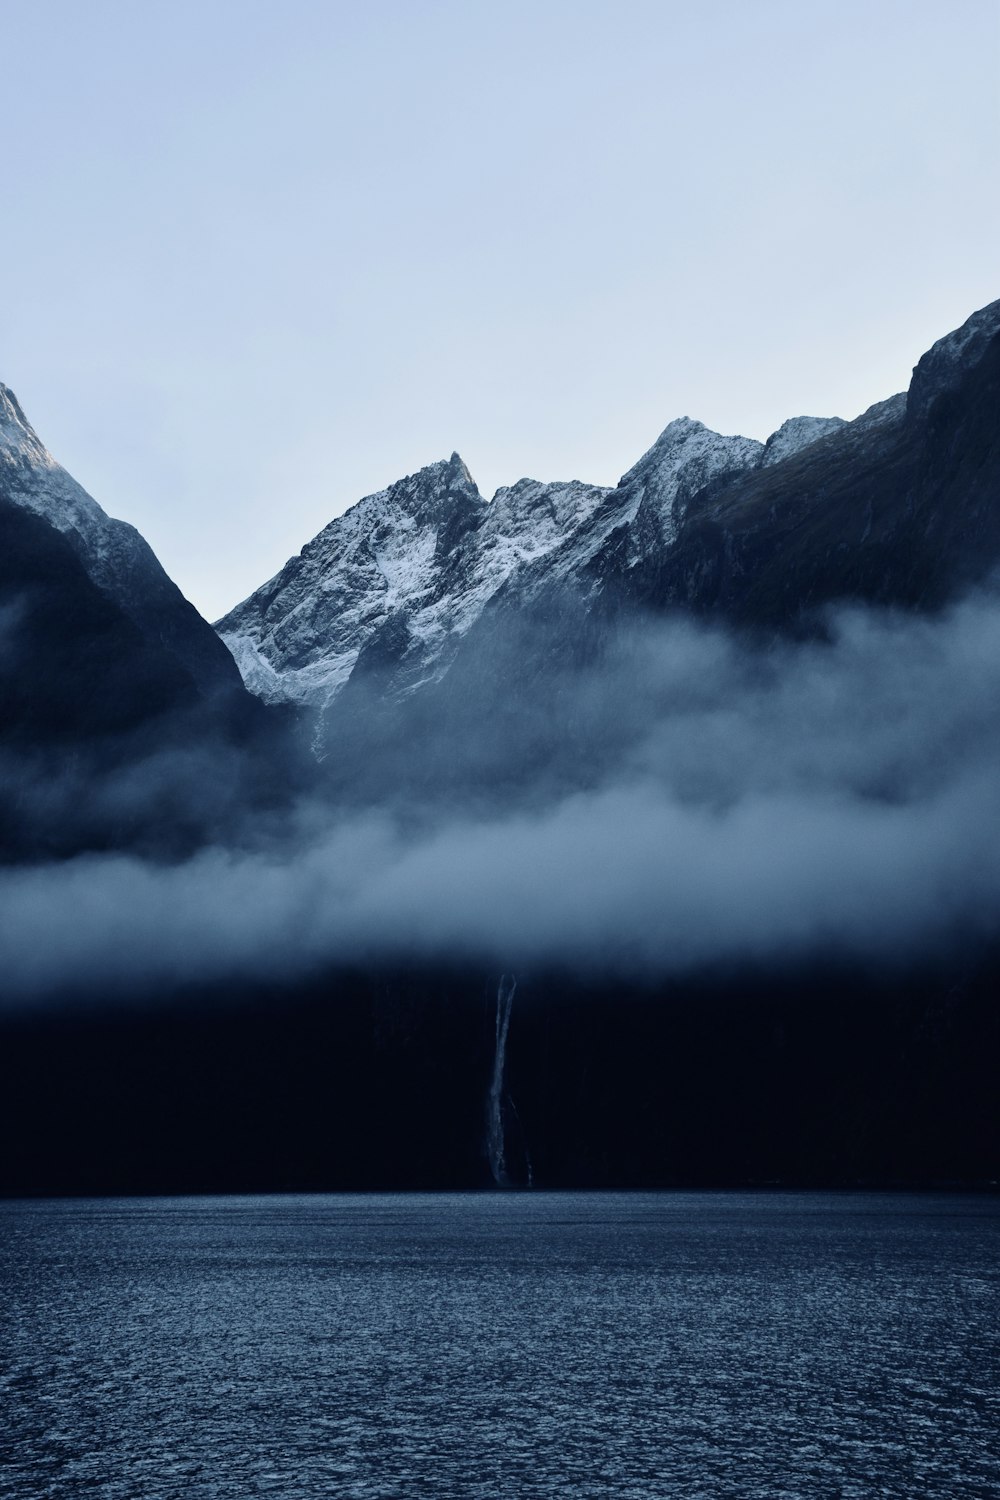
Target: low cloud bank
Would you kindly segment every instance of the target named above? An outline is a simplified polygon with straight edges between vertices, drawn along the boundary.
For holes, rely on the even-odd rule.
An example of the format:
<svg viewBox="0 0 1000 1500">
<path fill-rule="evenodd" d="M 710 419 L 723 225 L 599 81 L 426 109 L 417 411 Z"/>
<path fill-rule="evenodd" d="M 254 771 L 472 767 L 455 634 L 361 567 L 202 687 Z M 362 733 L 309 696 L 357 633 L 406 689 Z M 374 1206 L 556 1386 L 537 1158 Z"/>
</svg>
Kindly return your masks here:
<svg viewBox="0 0 1000 1500">
<path fill-rule="evenodd" d="M 448 958 L 482 960 L 506 967 L 555 962 L 596 971 L 667 975 L 714 963 L 801 957 L 815 950 L 891 960 L 996 936 L 1000 906 L 1000 603 L 982 596 L 935 620 L 846 612 L 834 620 L 832 640 L 750 654 L 724 633 L 663 622 L 624 636 L 609 660 L 576 683 L 584 725 L 608 724 L 617 748 L 586 789 L 519 796 L 478 815 L 467 806 L 429 814 L 299 807 L 292 829 L 255 847 L 209 849 L 171 866 L 116 854 L 0 873 L 0 982 L 8 1005 L 91 992 L 132 997 L 185 982 L 300 976 L 339 962 Z"/>
</svg>

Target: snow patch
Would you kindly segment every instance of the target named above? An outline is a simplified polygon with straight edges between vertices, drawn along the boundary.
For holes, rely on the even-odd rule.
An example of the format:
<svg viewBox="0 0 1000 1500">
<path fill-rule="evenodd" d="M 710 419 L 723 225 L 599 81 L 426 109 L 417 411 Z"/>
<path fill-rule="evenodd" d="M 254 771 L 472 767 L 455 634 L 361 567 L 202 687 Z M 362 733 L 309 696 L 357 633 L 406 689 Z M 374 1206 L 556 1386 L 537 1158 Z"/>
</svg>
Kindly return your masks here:
<svg viewBox="0 0 1000 1500">
<path fill-rule="evenodd" d="M 800 416 L 786 420 L 767 440 L 760 466 L 769 467 L 795 455 L 824 437 L 846 425 L 845 421 L 838 417 L 823 417 Z"/>
</svg>

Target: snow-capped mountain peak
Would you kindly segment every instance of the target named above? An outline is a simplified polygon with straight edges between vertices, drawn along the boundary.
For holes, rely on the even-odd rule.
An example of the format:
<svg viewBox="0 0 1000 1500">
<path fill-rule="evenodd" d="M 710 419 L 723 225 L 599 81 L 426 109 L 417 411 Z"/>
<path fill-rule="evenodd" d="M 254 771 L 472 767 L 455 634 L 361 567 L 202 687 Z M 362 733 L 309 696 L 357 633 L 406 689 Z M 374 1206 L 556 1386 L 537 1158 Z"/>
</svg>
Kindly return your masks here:
<svg viewBox="0 0 1000 1500">
<path fill-rule="evenodd" d="M 797 492 L 806 469 L 862 460 L 873 442 L 885 448 L 901 440 L 901 430 L 980 358 L 1000 326 L 1000 301 L 933 346 L 917 366 L 909 393 L 879 403 L 849 423 L 837 417 L 797 416 L 786 421 L 763 443 L 747 436 L 719 434 L 688 415 L 672 420 L 613 489 L 573 482 L 547 483 L 527 478 L 499 489 L 487 505 L 457 453 L 363 499 L 332 522 L 272 579 L 217 625 L 239 664 L 248 687 L 265 697 L 325 708 L 340 692 L 358 663 L 377 666 L 388 693 L 398 695 L 446 673 L 460 642 L 493 600 L 515 609 L 568 588 L 585 601 L 608 589 L 649 591 L 678 546 L 713 516 L 716 497 Z M 705 576 L 724 570 L 725 556 L 704 559 Z M 867 511 L 855 519 L 867 538 L 873 525 Z"/>
<path fill-rule="evenodd" d="M 0 456 L 5 488 L 13 499 L 25 509 L 30 509 L 68 536 L 91 564 L 98 582 L 105 585 L 105 574 L 122 544 L 115 530 L 127 524 L 112 521 L 98 504 L 56 461 L 37 436 L 12 390 L 0 384 Z"/>
<path fill-rule="evenodd" d="M 334 519 L 273 578 L 216 624 L 233 654 L 248 686 L 268 701 L 289 700 L 324 705 L 345 685 L 361 651 L 394 615 L 413 616 L 440 599 L 443 577 L 467 535 L 478 528 L 488 507 L 460 456 L 454 452 L 450 458 L 427 466 L 368 496 Z"/>
<path fill-rule="evenodd" d="M 91 579 L 157 647 L 170 651 L 205 693 L 241 691 L 239 679 L 228 656 L 213 633 L 165 573 L 148 544 L 131 524 L 112 518 L 55 459 L 39 439 L 11 388 L 0 384 L 0 495 L 21 509 L 31 511 L 65 536 Z"/>
<path fill-rule="evenodd" d="M 725 436 L 713 431 L 697 420 L 684 417 L 671 422 L 653 445 L 621 479 L 618 489 L 630 495 L 629 518 L 636 521 L 638 551 L 644 551 L 658 539 L 659 545 L 668 545 L 674 540 L 687 505 L 694 495 L 720 476 L 754 467 L 759 463 L 765 446 L 754 439 L 738 436 Z"/>
<path fill-rule="evenodd" d="M 21 462 L 44 463 L 51 467 L 55 467 L 55 462 L 40 441 L 27 419 L 13 391 L 0 382 L 0 461 L 9 467 Z"/>
<path fill-rule="evenodd" d="M 458 453 L 363 499 L 330 522 L 280 573 L 219 621 L 216 627 L 235 657 L 248 687 L 268 701 L 292 701 L 323 709 L 340 693 L 359 661 L 382 660 L 384 646 L 409 664 L 399 683 L 412 685 L 446 670 L 458 642 L 502 589 L 527 602 L 554 585 L 593 589 L 592 564 L 617 532 L 627 536 L 626 554 L 632 564 L 673 542 L 689 503 L 705 487 L 760 465 L 768 450 L 753 438 L 720 435 L 688 416 L 673 420 L 613 490 L 576 481 L 547 483 L 528 478 L 500 488 L 487 505 Z M 837 419 L 799 418 L 779 431 L 784 457 L 837 425 Z"/>
<path fill-rule="evenodd" d="M 806 416 L 800 416 L 787 420 L 767 438 L 761 463 L 765 467 L 785 460 L 846 425 L 845 421 L 838 417 L 821 418 Z"/>
</svg>

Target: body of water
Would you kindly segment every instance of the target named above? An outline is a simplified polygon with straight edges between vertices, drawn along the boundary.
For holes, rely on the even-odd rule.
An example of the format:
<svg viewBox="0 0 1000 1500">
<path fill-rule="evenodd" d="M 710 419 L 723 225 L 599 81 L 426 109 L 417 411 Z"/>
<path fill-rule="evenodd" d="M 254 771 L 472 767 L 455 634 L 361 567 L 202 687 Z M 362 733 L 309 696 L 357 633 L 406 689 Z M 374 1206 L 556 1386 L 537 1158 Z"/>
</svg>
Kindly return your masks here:
<svg viewBox="0 0 1000 1500">
<path fill-rule="evenodd" d="M 1000 1202 L 996 1198 L 873 1194 L 502 1194 L 0 1202 L 0 1496 L 247 1500 L 254 1496 L 359 1500 L 496 1500 L 500 1497 L 762 1497 L 901 1497 L 1000 1496 Z"/>
</svg>

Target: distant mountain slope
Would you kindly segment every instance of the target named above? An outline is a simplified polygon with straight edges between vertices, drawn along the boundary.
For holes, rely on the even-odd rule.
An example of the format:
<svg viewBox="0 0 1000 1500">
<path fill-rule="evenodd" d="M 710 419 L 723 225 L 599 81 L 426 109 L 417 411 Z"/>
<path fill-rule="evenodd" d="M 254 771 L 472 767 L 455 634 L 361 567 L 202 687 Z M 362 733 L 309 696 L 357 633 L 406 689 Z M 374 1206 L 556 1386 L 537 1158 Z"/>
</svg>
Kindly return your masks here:
<svg viewBox="0 0 1000 1500">
<path fill-rule="evenodd" d="M 447 796 L 455 783 L 493 799 L 511 785 L 544 793 L 580 786 L 623 751 L 632 709 L 650 689 L 641 669 L 615 642 L 615 623 L 668 611 L 770 634 L 816 633 L 824 607 L 839 600 L 932 609 L 988 576 L 1000 561 L 1000 308 L 997 301 L 939 342 L 918 363 L 908 395 L 890 398 L 854 421 L 799 417 L 784 424 L 766 443 L 714 433 L 689 417 L 673 421 L 615 488 L 524 479 L 485 502 L 457 454 L 366 498 L 330 524 L 271 580 L 218 624 L 256 697 L 247 692 L 226 646 L 177 591 L 135 529 L 109 518 L 43 448 L 9 389 L 0 387 L 0 530 L 6 549 L 0 576 L 0 684 L 5 692 L 0 747 L 23 756 L 100 741 L 107 762 L 135 757 L 137 738 L 191 747 L 267 741 L 265 783 L 291 786 L 294 756 L 258 698 L 319 709 L 310 733 L 329 791 L 376 804 L 413 794 Z M 600 662 L 603 675 L 599 692 L 579 674 Z"/>
<path fill-rule="evenodd" d="M 587 613 L 677 607 L 763 628 L 798 628 L 811 611 L 834 600 L 932 606 L 1000 561 L 997 365 L 1000 301 L 982 309 L 920 359 L 909 393 L 884 400 L 857 419 L 797 417 L 783 424 L 765 443 L 715 433 L 687 417 L 674 421 L 614 489 L 523 480 L 485 502 L 457 454 L 369 497 L 330 523 L 279 575 L 217 623 L 250 688 L 271 701 L 289 700 L 328 710 L 351 680 L 378 678 L 379 694 L 392 698 L 438 680 L 479 641 L 478 621 L 528 610 L 560 613 L 571 593 Z"/>
<path fill-rule="evenodd" d="M 172 582 L 141 535 L 129 524 L 109 517 L 66 470 L 59 465 L 38 438 L 11 389 L 0 384 L 0 499 L 36 515 L 63 534 L 80 560 L 89 578 L 126 614 L 147 641 L 168 653 L 192 678 L 203 696 L 241 694 L 240 678 L 231 657 L 214 632 Z"/>
<path fill-rule="evenodd" d="M 512 589 L 528 601 L 557 585 L 581 586 L 592 563 L 612 535 L 627 527 L 636 559 L 671 544 L 689 500 L 710 481 L 773 460 L 776 442 L 784 454 L 816 440 L 836 419 L 795 419 L 774 435 L 771 448 L 749 439 L 723 437 L 686 418 L 673 422 L 614 490 L 573 481 L 548 483 L 527 479 L 500 489 L 487 505 L 457 454 L 364 499 L 333 521 L 271 580 L 218 622 L 216 627 L 232 651 L 251 690 L 270 701 L 290 700 L 322 708 L 332 704 L 356 668 L 367 673 L 373 660 L 398 663 L 396 690 L 404 690 L 446 671 L 462 639 L 492 599 Z"/>
<path fill-rule="evenodd" d="M 1000 305 L 998 301 L 974 315 L 962 329 L 940 341 L 918 362 L 907 397 L 893 399 L 773 467 L 760 467 L 702 495 L 682 523 L 672 549 L 647 553 L 635 569 L 623 555 L 607 560 L 605 587 L 645 606 L 692 608 L 701 614 L 753 626 L 795 627 L 824 605 L 845 600 L 919 608 L 935 608 L 969 585 L 982 581 L 1000 562 Z"/>
<path fill-rule="evenodd" d="M 0 861 L 43 858 L 140 841 L 154 828 L 171 842 L 184 817 L 149 764 L 183 743 L 205 741 L 213 727 L 198 710 L 204 705 L 193 678 L 169 651 L 146 637 L 124 611 L 91 579 L 70 540 L 40 517 L 0 498 Z M 119 778 L 126 795 L 107 795 Z"/>
<path fill-rule="evenodd" d="M 111 519 L 44 450 L 10 391 L 0 386 L 0 861 L 63 857 L 85 849 L 129 847 L 172 854 L 188 850 L 234 824 L 289 782 L 292 763 L 280 723 L 246 690 L 226 646 L 177 590 L 135 528 Z"/>
</svg>

